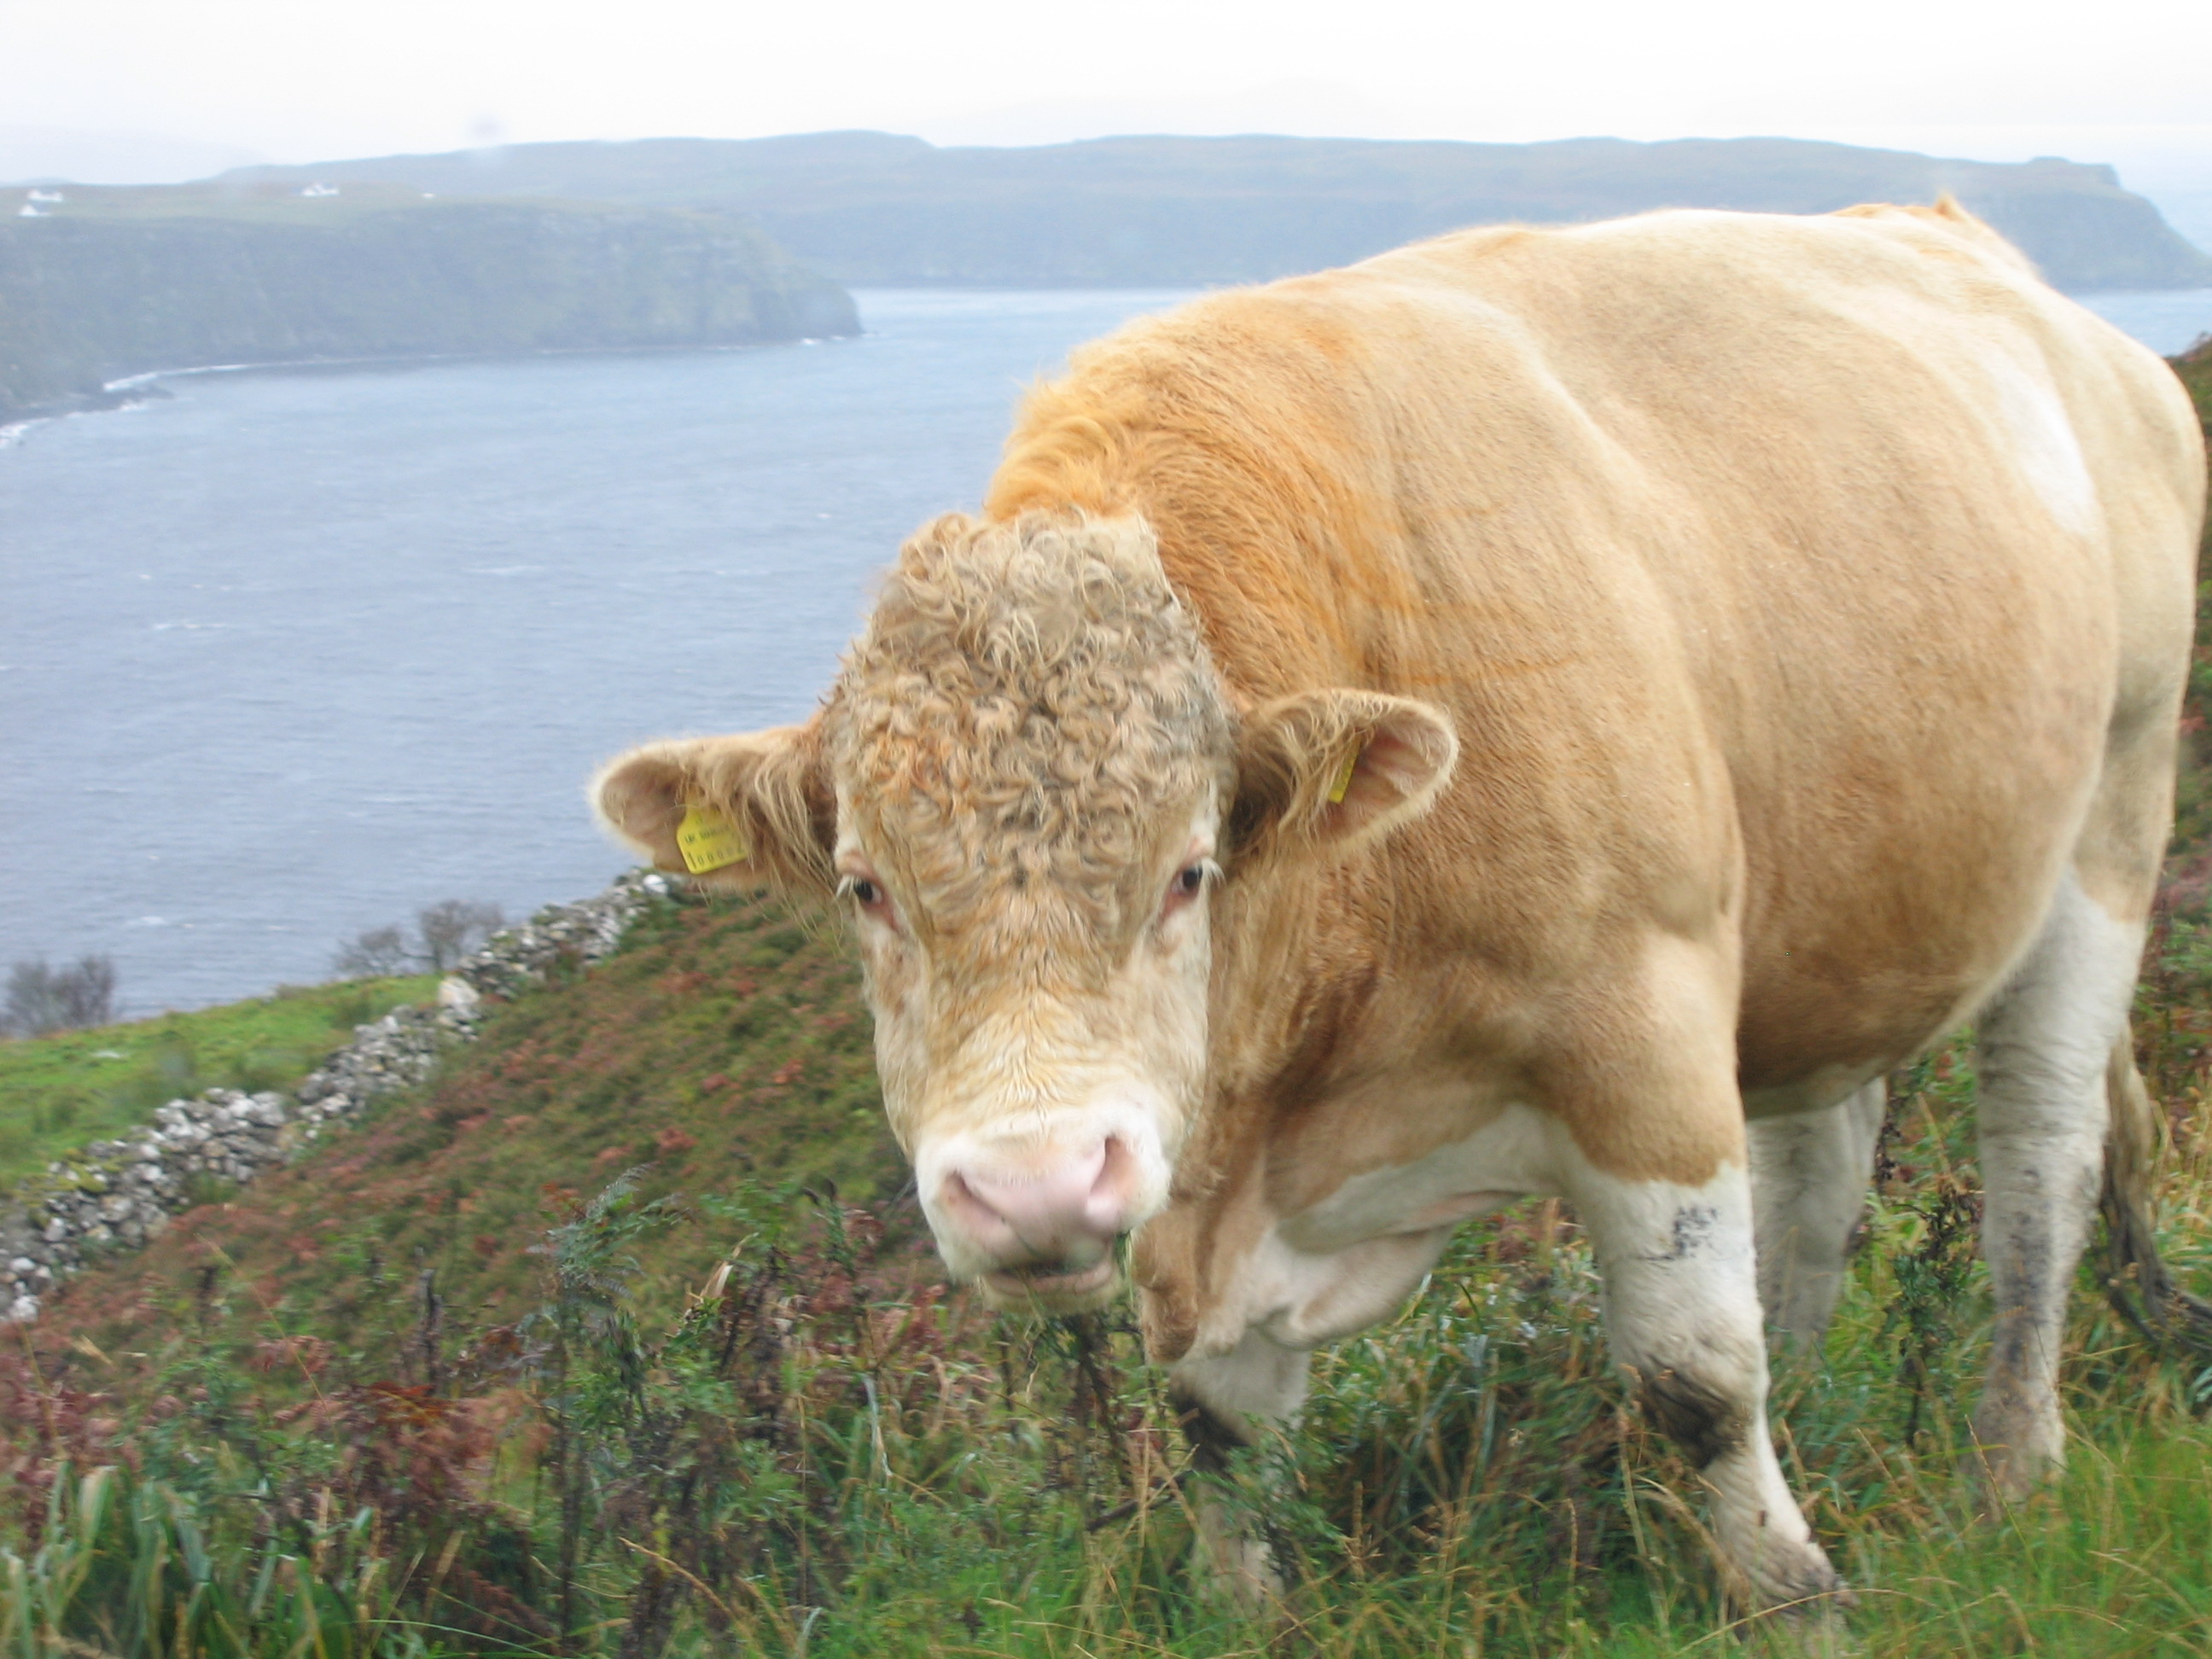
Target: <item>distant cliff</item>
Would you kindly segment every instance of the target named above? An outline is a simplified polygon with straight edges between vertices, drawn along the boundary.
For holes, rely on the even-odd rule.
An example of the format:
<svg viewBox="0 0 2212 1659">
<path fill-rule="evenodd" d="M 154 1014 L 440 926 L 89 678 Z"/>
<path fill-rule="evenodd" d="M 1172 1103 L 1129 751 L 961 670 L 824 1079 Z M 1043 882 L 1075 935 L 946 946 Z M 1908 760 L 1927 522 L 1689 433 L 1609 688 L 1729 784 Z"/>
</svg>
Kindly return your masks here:
<svg viewBox="0 0 2212 1659">
<path fill-rule="evenodd" d="M 756 227 L 712 214 L 653 208 L 423 199 L 421 191 L 345 191 L 353 200 L 300 200 L 294 192 L 101 191 L 69 187 L 33 217 L 0 218 L 0 416 L 98 403 L 103 382 L 149 371 L 227 363 L 736 345 L 858 331 L 851 296 L 793 261 Z"/>
<path fill-rule="evenodd" d="M 1342 264 L 1414 239 L 1475 222 L 1589 221 L 1671 205 L 1819 213 L 1865 201 L 1928 202 L 1948 189 L 2015 241 L 2057 286 L 2074 290 L 2212 287 L 2212 259 L 2168 227 L 2153 204 L 2121 188 L 2111 167 L 2050 159 L 1998 165 L 1790 139 L 1692 140 L 1650 144 L 1602 138 L 1521 145 L 1257 137 L 1129 137 L 1024 149 L 935 148 L 917 138 L 848 131 L 746 141 L 691 139 L 521 145 L 498 151 L 383 157 L 228 175 L 252 181 L 384 180 L 443 193 L 553 197 L 702 208 L 747 215 L 798 258 L 849 284 L 1190 286 L 1258 280 Z"/>
</svg>

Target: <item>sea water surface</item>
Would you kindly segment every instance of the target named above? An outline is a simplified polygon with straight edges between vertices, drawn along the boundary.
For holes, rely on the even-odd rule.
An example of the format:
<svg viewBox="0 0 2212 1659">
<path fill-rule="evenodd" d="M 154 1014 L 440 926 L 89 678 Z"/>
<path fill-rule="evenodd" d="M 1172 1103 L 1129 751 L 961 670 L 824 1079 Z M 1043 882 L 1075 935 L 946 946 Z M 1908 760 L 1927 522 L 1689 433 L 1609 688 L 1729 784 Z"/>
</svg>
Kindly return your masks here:
<svg viewBox="0 0 2212 1659">
<path fill-rule="evenodd" d="M 902 537 L 931 514 L 977 503 L 1020 390 L 1080 343 L 1178 294 L 869 292 L 860 295 L 865 337 L 740 352 L 560 358 L 170 377 L 166 400 L 22 428 L 0 459 L 0 963 L 111 953 L 128 1012 L 191 1006 L 325 977 L 340 941 L 447 896 L 500 902 L 512 914 L 593 890 L 627 861 L 592 826 L 581 787 L 600 760 L 653 736 L 744 730 L 806 714 Z M 2212 294 L 2094 296 L 2090 304 L 2166 352 L 2212 328 Z"/>
<path fill-rule="evenodd" d="M 2177 356 L 2212 333 L 2212 289 L 2139 292 L 2113 292 L 2078 296 L 2080 302 L 2164 356 Z"/>
<path fill-rule="evenodd" d="M 902 537 L 934 514 L 978 503 L 1021 390 L 1080 343 L 1179 294 L 866 293 L 864 338 L 733 352 L 592 356 L 171 377 L 168 398 L 124 410 L 33 424 L 0 456 L 0 963 L 112 953 L 130 1012 L 195 1006 L 327 977 L 339 942 L 447 896 L 501 902 L 511 915 L 595 890 L 629 861 L 592 827 L 582 787 L 600 761 L 653 736 L 746 730 L 807 714 Z"/>
</svg>

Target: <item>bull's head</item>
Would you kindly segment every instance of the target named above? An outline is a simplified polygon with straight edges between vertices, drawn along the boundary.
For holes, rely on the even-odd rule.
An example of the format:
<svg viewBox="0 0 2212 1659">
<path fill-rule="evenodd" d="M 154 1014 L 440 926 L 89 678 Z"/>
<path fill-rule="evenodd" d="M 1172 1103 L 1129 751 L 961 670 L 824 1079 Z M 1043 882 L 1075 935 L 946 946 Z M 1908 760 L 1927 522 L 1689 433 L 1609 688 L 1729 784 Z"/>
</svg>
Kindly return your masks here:
<svg viewBox="0 0 2212 1659">
<path fill-rule="evenodd" d="M 1136 520 L 1027 519 L 992 525 L 950 517 L 910 541 L 821 711 L 805 724 L 739 736 L 656 744 L 621 757 L 594 781 L 593 800 L 611 829 L 666 870 L 713 865 L 708 885 L 775 885 L 840 906 L 861 949 L 890 1125 L 915 1163 L 921 1200 L 948 1268 L 1000 1301 L 1065 1311 L 1097 1304 L 1113 1291 L 1115 1242 L 1165 1205 L 1176 1162 L 1206 1099 L 1213 889 L 1284 860 L 1334 857 L 1424 811 L 1446 781 L 1456 750 L 1449 724 L 1428 706 L 1363 690 L 1307 691 L 1242 711 L 1218 674 L 1194 619 L 1168 585 L 1151 532 Z"/>
</svg>

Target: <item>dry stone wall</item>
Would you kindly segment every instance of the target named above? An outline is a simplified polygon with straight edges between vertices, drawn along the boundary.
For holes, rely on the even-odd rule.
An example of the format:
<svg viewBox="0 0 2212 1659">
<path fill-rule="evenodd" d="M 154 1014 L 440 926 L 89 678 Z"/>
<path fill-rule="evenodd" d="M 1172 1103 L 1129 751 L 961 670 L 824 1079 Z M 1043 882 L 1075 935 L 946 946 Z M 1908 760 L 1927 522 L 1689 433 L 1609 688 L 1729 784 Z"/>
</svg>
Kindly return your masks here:
<svg viewBox="0 0 2212 1659">
<path fill-rule="evenodd" d="M 216 1090 L 166 1103 L 143 1129 L 118 1139 L 96 1141 L 0 1200 L 0 1322 L 33 1321 L 52 1286 L 103 1255 L 140 1248 L 165 1230 L 173 1214 L 299 1157 L 304 1149 L 375 1101 L 427 1081 L 445 1048 L 476 1037 L 487 998 L 504 1000 L 544 978 L 564 961 L 589 965 L 615 951 L 631 922 L 672 890 L 669 878 L 641 871 L 625 875 L 599 896 L 540 910 L 529 922 L 498 934 L 442 981 L 435 1005 L 400 1008 L 364 1026 L 291 1094 Z"/>
</svg>

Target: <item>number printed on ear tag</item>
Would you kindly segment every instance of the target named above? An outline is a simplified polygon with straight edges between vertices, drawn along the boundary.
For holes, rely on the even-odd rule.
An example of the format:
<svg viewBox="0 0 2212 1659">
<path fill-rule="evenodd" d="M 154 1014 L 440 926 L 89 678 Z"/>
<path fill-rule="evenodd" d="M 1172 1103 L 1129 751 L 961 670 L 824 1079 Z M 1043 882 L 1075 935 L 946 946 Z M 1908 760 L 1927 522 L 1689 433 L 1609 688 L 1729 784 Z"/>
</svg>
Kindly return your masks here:
<svg viewBox="0 0 2212 1659">
<path fill-rule="evenodd" d="M 1346 759 L 1327 797 L 1331 805 L 1341 804 L 1346 798 L 1362 750 L 1355 749 Z"/>
<path fill-rule="evenodd" d="M 739 861 L 750 856 L 749 841 L 738 826 L 718 810 L 695 805 L 688 808 L 677 830 L 677 844 L 687 872 L 701 875 Z"/>
</svg>

